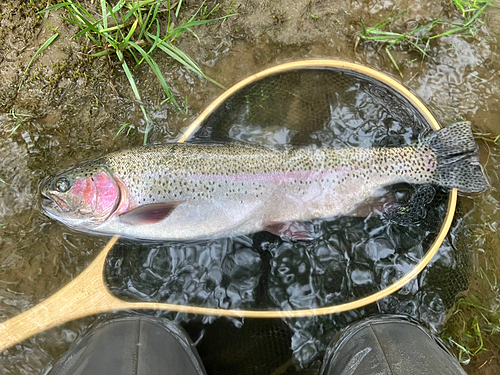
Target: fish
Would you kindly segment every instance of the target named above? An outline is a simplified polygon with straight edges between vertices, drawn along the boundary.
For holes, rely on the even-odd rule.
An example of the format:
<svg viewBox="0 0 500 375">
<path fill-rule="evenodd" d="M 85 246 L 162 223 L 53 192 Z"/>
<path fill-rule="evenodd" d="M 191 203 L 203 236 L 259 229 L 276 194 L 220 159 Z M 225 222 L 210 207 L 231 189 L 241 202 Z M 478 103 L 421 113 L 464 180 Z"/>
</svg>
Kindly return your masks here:
<svg viewBox="0 0 500 375">
<path fill-rule="evenodd" d="M 41 185 L 42 207 L 46 215 L 74 229 L 95 234 L 118 235 L 135 239 L 177 241 L 207 239 L 235 236 L 265 231 L 296 240 L 307 239 L 311 236 L 301 223 L 309 220 L 342 216 L 374 195 L 382 187 L 400 183 L 419 184 L 433 184 L 467 193 L 487 190 L 489 183 L 478 157 L 477 148 L 469 122 L 459 122 L 430 133 L 415 144 L 402 147 L 372 148 L 287 147 L 275 148 L 240 142 L 215 144 L 193 143 L 176 143 L 146 146 L 111 153 L 90 161 L 85 161 L 44 180 Z"/>
</svg>

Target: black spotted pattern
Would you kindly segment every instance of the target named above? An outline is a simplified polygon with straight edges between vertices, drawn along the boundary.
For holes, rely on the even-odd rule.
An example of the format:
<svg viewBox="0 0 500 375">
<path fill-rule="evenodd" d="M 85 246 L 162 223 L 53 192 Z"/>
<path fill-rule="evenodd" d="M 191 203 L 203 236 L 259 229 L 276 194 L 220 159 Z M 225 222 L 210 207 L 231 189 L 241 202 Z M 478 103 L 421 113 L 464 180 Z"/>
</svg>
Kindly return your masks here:
<svg viewBox="0 0 500 375">
<path fill-rule="evenodd" d="M 261 196 L 266 193 L 265 175 L 274 174 L 278 176 L 289 174 L 286 184 L 300 191 L 305 192 L 312 179 L 318 179 L 329 186 L 352 183 L 378 184 L 402 181 L 425 183 L 431 179 L 436 164 L 429 149 L 413 147 L 370 149 L 350 149 L 302 148 L 270 149 L 265 147 L 238 143 L 216 145 L 184 144 L 172 144 L 157 146 L 147 146 L 108 155 L 106 159 L 114 173 L 126 183 L 136 204 L 144 204 L 167 201 L 175 201 L 191 199 L 210 199 L 218 196 L 247 195 L 252 198 Z M 307 172 L 323 172 L 329 170 L 333 173 L 315 175 Z"/>
</svg>

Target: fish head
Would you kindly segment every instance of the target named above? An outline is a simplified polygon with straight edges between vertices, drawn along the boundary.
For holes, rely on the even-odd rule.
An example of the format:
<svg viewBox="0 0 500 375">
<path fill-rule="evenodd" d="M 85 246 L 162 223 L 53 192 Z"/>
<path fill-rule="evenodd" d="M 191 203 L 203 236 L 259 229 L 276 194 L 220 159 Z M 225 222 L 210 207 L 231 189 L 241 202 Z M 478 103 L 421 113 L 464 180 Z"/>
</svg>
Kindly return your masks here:
<svg viewBox="0 0 500 375">
<path fill-rule="evenodd" d="M 55 176 L 44 179 L 41 184 L 41 194 L 45 197 L 42 201 L 42 208 L 46 215 L 71 227 L 82 229 L 92 229 L 104 222 L 118 207 L 120 199 L 120 189 L 112 174 L 97 161 L 83 163 L 60 172 Z"/>
</svg>

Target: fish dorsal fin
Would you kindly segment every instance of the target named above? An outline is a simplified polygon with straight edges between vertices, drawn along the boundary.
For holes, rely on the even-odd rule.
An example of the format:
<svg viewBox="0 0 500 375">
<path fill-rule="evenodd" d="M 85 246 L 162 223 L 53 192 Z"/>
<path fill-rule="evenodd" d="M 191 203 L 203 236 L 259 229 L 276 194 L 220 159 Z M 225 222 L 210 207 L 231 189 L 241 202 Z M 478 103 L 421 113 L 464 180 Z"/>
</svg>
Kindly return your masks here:
<svg viewBox="0 0 500 375">
<path fill-rule="evenodd" d="M 169 216 L 176 208 L 180 204 L 185 201 L 177 201 L 175 202 L 155 203 L 144 205 L 142 205 L 120 215 L 119 216 L 119 220 L 123 223 L 135 226 L 139 225 L 154 224 L 159 222 L 163 220 Z"/>
</svg>

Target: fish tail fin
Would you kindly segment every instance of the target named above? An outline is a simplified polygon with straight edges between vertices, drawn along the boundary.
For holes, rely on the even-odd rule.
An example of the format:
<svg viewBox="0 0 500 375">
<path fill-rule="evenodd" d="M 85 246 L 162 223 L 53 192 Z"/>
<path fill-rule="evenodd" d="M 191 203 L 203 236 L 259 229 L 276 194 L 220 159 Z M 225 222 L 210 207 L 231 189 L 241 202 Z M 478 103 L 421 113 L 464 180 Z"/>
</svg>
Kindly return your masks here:
<svg viewBox="0 0 500 375">
<path fill-rule="evenodd" d="M 452 124 L 432 133 L 422 140 L 422 145 L 428 147 L 434 152 L 437 157 L 437 167 L 435 173 L 435 181 L 431 181 L 445 187 L 456 188 L 462 192 L 477 192 L 485 190 L 489 188 L 489 183 L 482 167 L 479 162 L 479 157 L 477 152 L 478 148 L 473 136 L 470 122 L 464 121 Z"/>
</svg>

